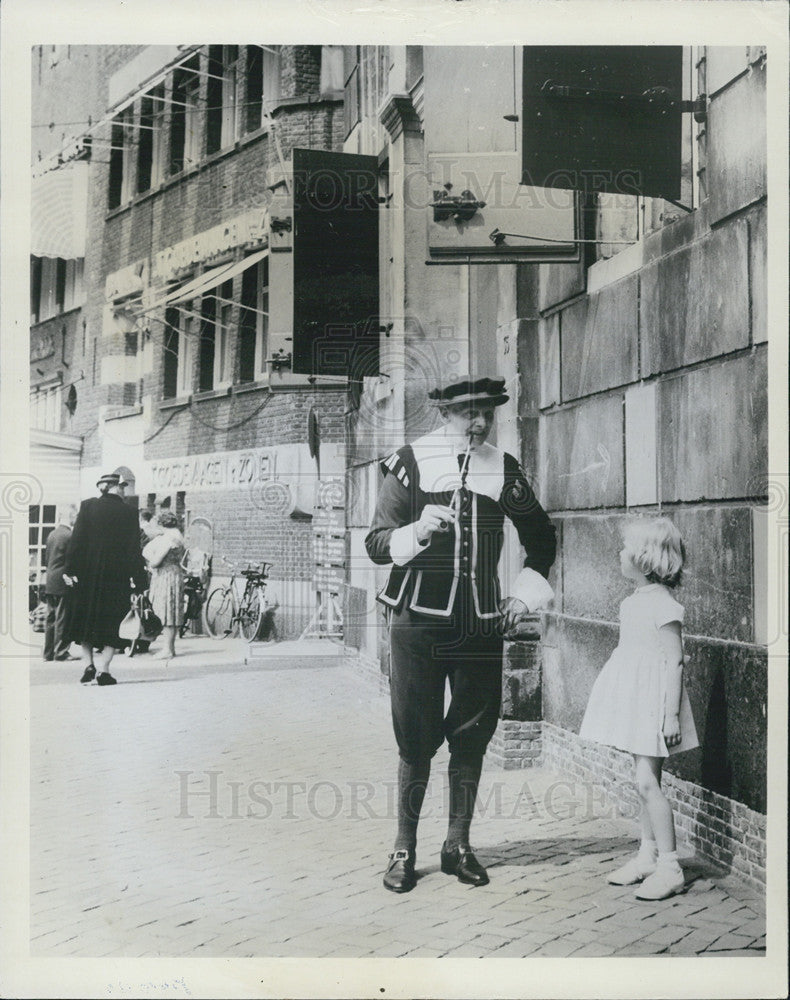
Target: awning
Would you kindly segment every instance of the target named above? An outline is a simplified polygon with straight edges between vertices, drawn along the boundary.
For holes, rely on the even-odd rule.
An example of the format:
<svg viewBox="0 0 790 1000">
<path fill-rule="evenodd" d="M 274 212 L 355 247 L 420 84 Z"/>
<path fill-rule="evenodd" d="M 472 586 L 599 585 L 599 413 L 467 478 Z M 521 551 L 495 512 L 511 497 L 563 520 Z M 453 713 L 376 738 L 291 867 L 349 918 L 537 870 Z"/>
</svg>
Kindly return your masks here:
<svg viewBox="0 0 790 1000">
<path fill-rule="evenodd" d="M 85 258 L 88 180 L 89 164 L 82 162 L 76 162 L 33 178 L 31 196 L 31 254 L 35 256 L 68 259 Z"/>
<path fill-rule="evenodd" d="M 256 264 L 269 254 L 268 248 L 264 248 L 249 255 L 238 261 L 231 262 L 211 269 L 200 276 L 187 282 L 180 287 L 171 291 L 145 310 L 151 312 L 158 308 L 190 300 L 199 296 L 225 282 L 234 278 Z"/>
</svg>

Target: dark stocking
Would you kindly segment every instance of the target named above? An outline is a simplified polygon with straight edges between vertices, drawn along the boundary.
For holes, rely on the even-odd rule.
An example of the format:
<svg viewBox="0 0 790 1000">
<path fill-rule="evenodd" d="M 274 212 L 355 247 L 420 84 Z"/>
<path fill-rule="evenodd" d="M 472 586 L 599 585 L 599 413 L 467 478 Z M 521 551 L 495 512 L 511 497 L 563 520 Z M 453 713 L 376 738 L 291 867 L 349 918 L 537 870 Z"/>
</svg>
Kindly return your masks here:
<svg viewBox="0 0 790 1000">
<path fill-rule="evenodd" d="M 398 827 L 394 850 L 412 850 L 416 847 L 417 827 L 429 777 L 431 763 L 429 759 L 412 762 L 407 762 L 401 758 L 399 762 L 398 777 Z"/>
<path fill-rule="evenodd" d="M 449 822 L 445 848 L 449 850 L 457 846 L 469 846 L 469 832 L 482 769 L 482 756 L 477 754 L 451 754 L 448 770 L 450 795 L 449 802 Z"/>
</svg>

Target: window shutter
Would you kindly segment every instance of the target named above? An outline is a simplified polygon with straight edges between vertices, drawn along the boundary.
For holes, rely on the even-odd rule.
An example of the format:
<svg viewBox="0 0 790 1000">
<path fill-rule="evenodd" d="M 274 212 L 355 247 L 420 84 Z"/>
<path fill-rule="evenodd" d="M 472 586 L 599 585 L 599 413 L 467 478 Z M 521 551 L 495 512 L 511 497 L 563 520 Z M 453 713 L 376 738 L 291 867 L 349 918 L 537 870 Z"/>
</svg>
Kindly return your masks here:
<svg viewBox="0 0 790 1000">
<path fill-rule="evenodd" d="M 164 375 L 163 394 L 164 398 L 173 398 L 177 396 L 178 386 L 177 378 L 178 372 L 178 353 L 179 335 L 178 331 L 179 315 L 177 309 L 166 309 L 164 333 L 164 361 L 163 365 Z"/>
<path fill-rule="evenodd" d="M 680 199 L 681 144 L 681 115 L 678 108 L 660 108 L 662 101 L 682 99 L 682 48 L 678 46 L 525 46 L 523 52 L 523 103 L 521 116 L 523 143 L 523 183 L 549 187 Z M 657 103 L 653 108 L 640 99 L 651 92 Z M 548 85 L 569 90 L 554 96 L 547 92 Z"/>
<path fill-rule="evenodd" d="M 355 379 L 378 372 L 378 165 L 376 157 L 313 150 L 293 149 L 293 197 L 294 219 L 293 258 L 293 373 L 349 376 Z"/>
<path fill-rule="evenodd" d="M 480 262 L 574 260 L 578 258 L 576 197 L 574 192 L 549 191 L 521 184 L 521 157 L 518 148 L 518 126 L 513 122 L 519 70 L 513 46 L 432 46 L 424 48 L 424 128 L 428 176 L 424 191 L 428 245 L 432 263 L 457 263 L 459 259 Z M 411 198 L 418 197 L 422 191 L 417 174 L 410 182 Z"/>
</svg>

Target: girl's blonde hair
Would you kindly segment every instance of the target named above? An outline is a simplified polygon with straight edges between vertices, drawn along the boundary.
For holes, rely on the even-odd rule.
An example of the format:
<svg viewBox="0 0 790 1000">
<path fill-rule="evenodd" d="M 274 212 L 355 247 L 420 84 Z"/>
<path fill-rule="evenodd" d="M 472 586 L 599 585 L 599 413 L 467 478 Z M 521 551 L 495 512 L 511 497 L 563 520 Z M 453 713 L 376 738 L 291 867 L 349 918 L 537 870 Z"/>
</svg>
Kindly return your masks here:
<svg viewBox="0 0 790 1000">
<path fill-rule="evenodd" d="M 651 582 L 660 583 L 668 587 L 675 587 L 680 583 L 685 556 L 685 547 L 680 533 L 676 526 L 666 517 L 637 519 L 628 524 L 624 531 L 624 544 L 626 552 L 636 568 Z"/>
</svg>

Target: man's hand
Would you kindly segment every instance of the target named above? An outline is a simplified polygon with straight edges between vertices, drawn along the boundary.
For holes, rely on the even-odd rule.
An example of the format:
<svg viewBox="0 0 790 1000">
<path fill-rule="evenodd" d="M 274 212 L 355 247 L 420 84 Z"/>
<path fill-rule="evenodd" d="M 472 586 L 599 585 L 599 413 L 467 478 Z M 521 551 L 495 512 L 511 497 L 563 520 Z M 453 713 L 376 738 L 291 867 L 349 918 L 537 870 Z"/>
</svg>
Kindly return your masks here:
<svg viewBox="0 0 790 1000">
<path fill-rule="evenodd" d="M 681 741 L 681 733 L 679 719 L 677 714 L 667 715 L 665 717 L 663 727 L 663 733 L 666 744 L 668 748 L 678 745 Z"/>
<path fill-rule="evenodd" d="M 506 636 L 513 630 L 518 623 L 520 619 L 529 614 L 529 610 L 526 604 L 517 598 L 513 597 L 508 597 L 501 601 L 499 610 L 502 615 L 500 626 L 502 633 Z"/>
<path fill-rule="evenodd" d="M 64 573 L 62 576 L 63 581 L 67 586 L 71 587 L 78 582 L 78 578 L 75 576 L 69 576 Z"/>
<path fill-rule="evenodd" d="M 455 513 L 450 506 L 429 504 L 424 507 L 420 517 L 416 524 L 416 533 L 418 541 L 422 544 L 428 542 L 434 532 L 445 532 L 449 530 L 449 526 L 456 521 Z"/>
</svg>

